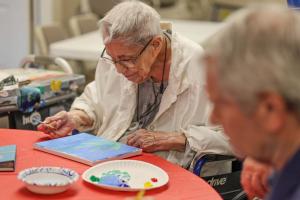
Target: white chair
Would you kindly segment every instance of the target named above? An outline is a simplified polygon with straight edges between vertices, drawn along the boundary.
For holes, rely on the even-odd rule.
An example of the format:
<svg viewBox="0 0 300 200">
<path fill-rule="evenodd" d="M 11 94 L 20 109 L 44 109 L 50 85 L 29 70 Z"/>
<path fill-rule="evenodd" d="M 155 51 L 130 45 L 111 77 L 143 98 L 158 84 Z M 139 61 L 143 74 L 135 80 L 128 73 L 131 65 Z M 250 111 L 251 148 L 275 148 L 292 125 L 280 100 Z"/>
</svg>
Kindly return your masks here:
<svg viewBox="0 0 300 200">
<path fill-rule="evenodd" d="M 69 24 L 71 32 L 72 32 L 73 36 L 78 36 L 89 32 L 96 31 L 98 28 L 97 24 L 98 20 L 98 16 L 92 13 L 88 13 L 90 14 L 85 14 L 74 16 L 69 20 Z"/>
<path fill-rule="evenodd" d="M 49 50 L 50 44 L 51 44 L 58 41 L 67 39 L 70 37 L 69 36 L 67 32 L 63 27 L 58 24 L 49 24 L 51 25 L 36 26 L 35 29 L 35 38 L 37 42 L 37 45 L 39 49 L 39 55 L 44 56 L 49 56 Z M 82 74 L 83 72 L 83 68 L 81 64 L 73 60 L 68 60 L 69 64 L 70 62 L 74 73 L 77 74 Z"/>
<path fill-rule="evenodd" d="M 120 0 L 109 0 L 111 1 L 103 0 L 81 0 L 81 12 L 84 13 L 91 13 L 91 12 L 95 14 L 100 18 L 101 18 L 115 5 L 120 2 L 122 1 Z"/>
<path fill-rule="evenodd" d="M 40 53 L 40 55 L 44 55 L 45 56 L 49 55 L 49 48 L 50 44 L 58 41 L 63 40 L 68 38 L 68 35 L 65 29 L 58 24 L 49 24 L 51 25 L 40 26 L 36 26 L 35 29 L 35 36 Z"/>
<path fill-rule="evenodd" d="M 70 28 L 71 31 L 74 36 L 78 36 L 89 32 L 98 30 L 98 19 L 97 15 L 96 15 L 92 13 L 87 13 L 89 14 L 85 14 L 74 16 L 72 17 L 69 22 Z M 98 62 L 90 61 L 82 61 L 78 62 L 82 67 L 82 73 L 85 75 L 86 79 L 86 83 L 88 83 L 94 80 L 97 63 Z"/>
</svg>

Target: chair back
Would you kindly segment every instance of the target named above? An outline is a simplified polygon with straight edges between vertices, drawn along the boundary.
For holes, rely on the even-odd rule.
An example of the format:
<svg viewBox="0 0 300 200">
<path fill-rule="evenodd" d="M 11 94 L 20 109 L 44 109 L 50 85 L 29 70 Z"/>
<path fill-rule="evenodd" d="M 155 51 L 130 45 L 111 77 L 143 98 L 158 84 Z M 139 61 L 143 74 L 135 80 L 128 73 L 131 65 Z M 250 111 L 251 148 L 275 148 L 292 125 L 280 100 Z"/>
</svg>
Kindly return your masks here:
<svg viewBox="0 0 300 200">
<path fill-rule="evenodd" d="M 113 6 L 114 6 L 120 2 L 122 1 L 120 0 L 113 0 L 109 1 L 105 0 L 81 0 L 81 12 L 85 13 L 90 12 L 94 13 L 95 14 L 99 17 L 102 18 L 107 12 L 113 8 Z"/>
<path fill-rule="evenodd" d="M 74 16 L 70 19 L 69 23 L 70 29 L 72 33 L 73 36 L 78 36 L 89 32 L 96 31 L 98 28 L 97 24 L 98 20 L 98 16 L 92 13 L 88 13 L 90 14 L 86 14 Z"/>
<path fill-rule="evenodd" d="M 39 47 L 40 53 L 40 54 L 45 56 L 49 55 L 49 48 L 50 44 L 51 44 L 58 41 L 63 40 L 68 38 L 68 35 L 65 29 L 58 24 L 50 24 L 52 25 L 39 26 L 35 27 L 35 35 L 38 47 Z"/>
</svg>

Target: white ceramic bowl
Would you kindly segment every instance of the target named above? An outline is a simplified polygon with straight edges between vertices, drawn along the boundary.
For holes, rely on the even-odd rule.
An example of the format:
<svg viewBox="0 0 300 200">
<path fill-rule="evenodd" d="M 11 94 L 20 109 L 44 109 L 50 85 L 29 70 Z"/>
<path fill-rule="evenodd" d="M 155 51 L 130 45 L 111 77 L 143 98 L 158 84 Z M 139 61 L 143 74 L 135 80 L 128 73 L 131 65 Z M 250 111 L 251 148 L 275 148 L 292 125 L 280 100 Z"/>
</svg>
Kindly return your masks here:
<svg viewBox="0 0 300 200">
<path fill-rule="evenodd" d="M 35 167 L 33 168 L 29 168 L 22 171 L 18 174 L 18 179 L 22 180 L 25 184 L 28 190 L 29 190 L 35 193 L 44 194 L 54 194 L 62 192 L 68 189 L 73 183 L 77 181 L 79 177 L 78 173 L 72 170 L 66 168 L 56 167 Z"/>
</svg>

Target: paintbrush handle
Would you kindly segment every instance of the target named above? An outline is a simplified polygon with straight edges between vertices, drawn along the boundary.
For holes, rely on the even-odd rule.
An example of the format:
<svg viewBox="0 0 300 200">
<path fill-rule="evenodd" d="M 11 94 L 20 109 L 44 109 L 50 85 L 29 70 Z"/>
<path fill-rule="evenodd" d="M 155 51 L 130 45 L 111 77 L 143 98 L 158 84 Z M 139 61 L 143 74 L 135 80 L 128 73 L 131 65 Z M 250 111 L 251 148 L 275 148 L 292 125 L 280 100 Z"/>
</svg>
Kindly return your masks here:
<svg viewBox="0 0 300 200">
<path fill-rule="evenodd" d="M 48 127 L 52 129 L 56 129 L 54 127 L 42 121 L 35 119 L 35 121 L 41 124 L 43 124 Z"/>
</svg>

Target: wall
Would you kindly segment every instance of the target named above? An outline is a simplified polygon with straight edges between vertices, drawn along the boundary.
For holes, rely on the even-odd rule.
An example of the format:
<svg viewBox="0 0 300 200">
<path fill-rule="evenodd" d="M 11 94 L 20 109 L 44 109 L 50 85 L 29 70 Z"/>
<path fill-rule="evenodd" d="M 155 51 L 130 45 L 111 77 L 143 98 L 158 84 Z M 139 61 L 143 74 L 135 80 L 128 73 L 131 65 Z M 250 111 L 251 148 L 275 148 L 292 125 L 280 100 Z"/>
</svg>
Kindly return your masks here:
<svg viewBox="0 0 300 200">
<path fill-rule="evenodd" d="M 0 68 L 13 68 L 18 67 L 20 62 L 23 57 L 30 53 L 30 48 L 30 7 L 29 0 L 0 0 L 0 23 L 1 27 L 0 36 Z"/>
<path fill-rule="evenodd" d="M 37 25 L 49 24 L 53 22 L 53 0 L 34 0 L 34 24 Z"/>
</svg>

